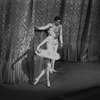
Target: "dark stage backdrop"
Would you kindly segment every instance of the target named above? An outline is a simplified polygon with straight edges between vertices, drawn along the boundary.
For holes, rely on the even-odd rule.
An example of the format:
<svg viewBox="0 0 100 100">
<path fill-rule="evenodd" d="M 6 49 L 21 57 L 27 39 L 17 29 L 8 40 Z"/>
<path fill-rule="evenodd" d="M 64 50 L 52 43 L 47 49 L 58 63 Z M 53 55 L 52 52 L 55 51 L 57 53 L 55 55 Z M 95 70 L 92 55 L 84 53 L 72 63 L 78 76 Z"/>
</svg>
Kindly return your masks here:
<svg viewBox="0 0 100 100">
<path fill-rule="evenodd" d="M 2 71 L 1 78 L 3 82 L 8 83 L 13 83 L 26 82 L 29 80 L 33 80 L 33 78 L 37 76 L 43 67 L 43 59 L 35 55 L 34 54 L 34 50 L 36 50 L 37 45 L 47 36 L 47 32 L 39 32 L 34 30 L 34 26 L 42 26 L 48 24 L 49 22 L 53 22 L 54 16 L 59 15 L 62 19 L 61 23 L 63 26 L 63 38 L 64 44 L 63 48 L 58 50 L 58 51 L 61 55 L 61 60 L 69 62 L 75 62 L 79 60 L 82 61 L 93 61 L 100 60 L 100 18 L 100 0 L 0 0 L 0 47 L 1 45 L 0 54 L 0 71 Z M 12 65 L 15 61 L 14 68 L 14 70 L 12 66 Z M 21 56 L 25 54 L 28 54 L 24 56 Z"/>
</svg>

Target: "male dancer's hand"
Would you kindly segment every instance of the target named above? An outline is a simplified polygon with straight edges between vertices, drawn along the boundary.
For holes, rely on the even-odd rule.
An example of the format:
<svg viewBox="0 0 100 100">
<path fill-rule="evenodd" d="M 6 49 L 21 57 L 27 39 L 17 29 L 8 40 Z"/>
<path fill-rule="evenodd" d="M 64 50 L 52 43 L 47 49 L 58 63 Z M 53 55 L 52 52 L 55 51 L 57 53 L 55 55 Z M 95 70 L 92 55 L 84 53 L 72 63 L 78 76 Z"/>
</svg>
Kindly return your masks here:
<svg viewBox="0 0 100 100">
<path fill-rule="evenodd" d="M 39 30 L 39 28 L 38 27 L 34 27 L 35 30 Z"/>
<path fill-rule="evenodd" d="M 60 49 L 64 48 L 63 47 L 63 43 L 60 43 Z"/>
</svg>

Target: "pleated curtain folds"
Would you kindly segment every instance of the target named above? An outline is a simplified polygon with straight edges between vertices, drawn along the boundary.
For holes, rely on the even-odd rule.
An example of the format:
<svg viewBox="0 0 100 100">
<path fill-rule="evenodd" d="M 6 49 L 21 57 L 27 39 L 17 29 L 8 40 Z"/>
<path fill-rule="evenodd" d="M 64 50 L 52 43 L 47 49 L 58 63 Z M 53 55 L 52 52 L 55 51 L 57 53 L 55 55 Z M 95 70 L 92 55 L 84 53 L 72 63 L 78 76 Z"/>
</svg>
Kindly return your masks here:
<svg viewBox="0 0 100 100">
<path fill-rule="evenodd" d="M 60 53 L 62 62 L 63 61 L 69 62 L 84 61 L 95 61 L 100 60 L 100 7 L 100 1 L 98 0 L 1 0 L 0 3 L 0 47 L 1 45 L 0 54 L 0 62 L 1 76 L 2 82 L 9 83 L 9 84 L 14 83 L 21 83 L 31 81 L 33 81 L 34 77 L 36 77 L 44 67 L 44 59 L 41 58 L 34 54 L 34 52 L 39 43 L 43 41 L 48 35 L 47 31 L 37 31 L 33 28 L 45 25 L 49 23 L 54 23 L 54 17 L 56 16 L 60 16 L 61 18 L 61 23 L 63 27 L 63 40 L 64 44 L 62 49 L 58 49 L 59 54 Z M 14 64 L 14 69 L 11 67 L 14 62 L 20 57 L 22 58 Z M 30 51 L 25 56 L 21 57 L 28 50 Z"/>
</svg>

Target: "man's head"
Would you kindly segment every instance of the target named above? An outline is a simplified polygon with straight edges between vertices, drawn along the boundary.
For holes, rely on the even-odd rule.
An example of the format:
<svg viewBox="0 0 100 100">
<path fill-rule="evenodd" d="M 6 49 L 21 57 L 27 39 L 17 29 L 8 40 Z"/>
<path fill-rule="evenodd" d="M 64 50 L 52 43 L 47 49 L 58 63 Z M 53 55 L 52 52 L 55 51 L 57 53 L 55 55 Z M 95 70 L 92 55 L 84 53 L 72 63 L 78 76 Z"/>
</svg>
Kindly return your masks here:
<svg viewBox="0 0 100 100">
<path fill-rule="evenodd" d="M 55 16 L 54 19 L 56 25 L 59 25 L 61 21 L 61 18 L 59 16 Z"/>
</svg>

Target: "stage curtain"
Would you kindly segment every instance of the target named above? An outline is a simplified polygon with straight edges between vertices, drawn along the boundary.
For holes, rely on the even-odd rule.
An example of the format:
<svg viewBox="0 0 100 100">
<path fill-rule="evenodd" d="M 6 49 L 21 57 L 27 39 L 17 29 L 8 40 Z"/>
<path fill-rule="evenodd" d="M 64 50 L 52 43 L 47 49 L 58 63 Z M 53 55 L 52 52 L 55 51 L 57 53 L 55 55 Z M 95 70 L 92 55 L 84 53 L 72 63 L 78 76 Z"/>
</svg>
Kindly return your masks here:
<svg viewBox="0 0 100 100">
<path fill-rule="evenodd" d="M 100 1 L 96 0 L 64 0 L 62 14 L 62 19 L 63 31 L 64 43 L 64 47 L 62 53 L 63 53 L 63 57 L 62 59 L 66 61 L 71 61 L 71 62 L 80 60 L 83 61 L 92 61 L 99 60 L 99 51 L 100 45 L 99 47 L 100 36 L 99 31 L 100 33 L 99 27 L 100 23 L 99 18 L 100 14 L 99 9 Z"/>
<path fill-rule="evenodd" d="M 98 0 L 91 0 L 89 3 L 88 11 L 87 14 L 86 19 L 87 17 L 85 24 L 83 33 L 82 38 L 81 49 L 80 47 L 81 53 L 80 51 L 81 58 L 80 56 L 81 61 L 96 61 L 100 60 L 100 52 L 99 48 L 100 50 L 100 44 L 99 46 L 100 42 L 100 18 L 99 20 L 100 16 L 100 1 Z"/>
<path fill-rule="evenodd" d="M 100 30 L 99 25 L 100 27 L 100 1 L 98 0 L 1 0 L 0 3 L 0 47 L 1 45 L 0 54 L 0 67 L 2 70 L 2 81 L 8 83 L 15 83 L 31 81 L 38 75 L 43 67 L 44 62 L 43 59 L 35 55 L 34 52 L 35 51 L 38 44 L 46 38 L 48 34 L 46 31 L 35 31 L 34 28 L 36 26 L 42 26 L 48 24 L 49 22 L 52 23 L 54 22 L 53 18 L 57 15 L 61 17 L 61 23 L 63 27 L 63 38 L 64 44 L 63 48 L 58 50 L 61 56 L 61 60 L 64 61 L 70 62 L 83 61 L 93 61 L 100 60 Z M 21 59 L 19 60 L 14 65 L 14 70 L 11 65 L 19 58 Z M 29 51 L 26 56 L 21 57 L 28 49 Z"/>
<path fill-rule="evenodd" d="M 33 60 L 32 55 L 34 56 L 32 50 L 33 49 L 32 46 L 34 34 L 34 7 L 35 1 L 31 0 L 1 0 L 1 11 L 0 13 L 2 17 L 1 16 L 2 23 L 0 23 L 2 26 L 2 34 L 1 55 L 0 59 L 1 57 L 2 72 L 2 76 L 3 80 L 2 81 L 10 84 L 11 83 L 27 82 L 30 78 L 31 77 L 33 72 L 34 72 L 34 64 Z M 21 57 L 30 47 L 30 53 L 27 57 L 27 55 L 24 56 L 15 64 L 13 68 L 12 68 L 11 64 L 15 62 L 17 58 Z M 29 56 L 30 54 L 30 58 Z"/>
</svg>

